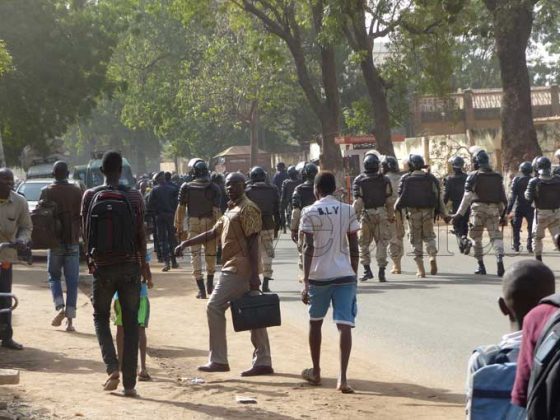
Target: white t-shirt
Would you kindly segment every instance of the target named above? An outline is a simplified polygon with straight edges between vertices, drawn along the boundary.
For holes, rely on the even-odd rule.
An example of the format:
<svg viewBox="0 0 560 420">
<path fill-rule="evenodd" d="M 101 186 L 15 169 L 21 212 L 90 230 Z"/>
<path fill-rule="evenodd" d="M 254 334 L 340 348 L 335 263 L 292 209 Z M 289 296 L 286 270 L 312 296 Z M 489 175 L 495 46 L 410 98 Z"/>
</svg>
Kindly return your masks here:
<svg viewBox="0 0 560 420">
<path fill-rule="evenodd" d="M 316 201 L 302 210 L 299 228 L 301 232 L 313 234 L 314 254 L 310 269 L 309 280 L 322 280 L 327 281 L 342 277 L 353 276 L 355 275 L 351 265 L 347 235 L 358 231 L 360 226 L 354 210 L 350 205 L 340 202 L 332 196 L 328 196 Z"/>
</svg>

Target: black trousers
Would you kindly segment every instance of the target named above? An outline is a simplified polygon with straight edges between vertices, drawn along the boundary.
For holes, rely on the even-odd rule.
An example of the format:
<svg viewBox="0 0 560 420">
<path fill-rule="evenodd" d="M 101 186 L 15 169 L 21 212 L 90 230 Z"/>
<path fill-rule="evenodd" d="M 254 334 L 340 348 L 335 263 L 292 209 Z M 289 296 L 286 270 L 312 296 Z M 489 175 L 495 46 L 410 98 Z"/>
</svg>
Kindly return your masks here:
<svg viewBox="0 0 560 420">
<path fill-rule="evenodd" d="M 513 234 L 513 243 L 515 247 L 520 247 L 520 233 L 523 220 L 524 218 L 527 222 L 528 235 L 527 240 L 527 247 L 530 248 L 532 247 L 532 227 L 534 215 L 534 210 L 531 206 L 530 208 L 516 208 L 512 222 Z"/>
<path fill-rule="evenodd" d="M 12 338 L 13 334 L 12 325 L 11 326 L 12 316 L 11 312 L 10 312 L 0 314 L 0 340 L 8 340 Z M 0 293 L 12 293 L 12 269 L 11 265 L 8 269 L 0 268 Z M 0 298 L 0 309 L 10 308 L 12 304 L 12 298 Z"/>
</svg>

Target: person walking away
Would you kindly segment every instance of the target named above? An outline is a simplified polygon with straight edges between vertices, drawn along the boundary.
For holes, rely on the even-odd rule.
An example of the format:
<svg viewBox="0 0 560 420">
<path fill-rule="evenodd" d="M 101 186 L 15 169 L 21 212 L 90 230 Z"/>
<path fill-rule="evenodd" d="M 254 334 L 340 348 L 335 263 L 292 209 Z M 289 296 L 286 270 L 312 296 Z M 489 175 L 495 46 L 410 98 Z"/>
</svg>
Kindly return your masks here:
<svg viewBox="0 0 560 420">
<path fill-rule="evenodd" d="M 453 218 L 454 223 L 460 217 L 464 217 L 470 207 L 471 211 L 471 223 L 470 236 L 474 243 L 474 256 L 478 264 L 475 274 L 486 275 L 486 270 L 483 259 L 483 246 L 482 242 L 484 229 L 488 231 L 489 236 L 496 253 L 497 269 L 497 274 L 500 278 L 504 273 L 503 258 L 504 254 L 503 233 L 500 227 L 505 225 L 505 212 L 507 208 L 507 200 L 502 176 L 491 168 L 489 156 L 484 150 L 480 149 L 473 154 L 473 165 L 475 170 L 469 173 L 465 185 L 465 193 L 459 208 Z"/>
<path fill-rule="evenodd" d="M 31 240 L 32 224 L 26 199 L 13 191 L 14 179 L 12 171 L 7 168 L 0 168 L 0 242 L 6 242 L 15 243 L 18 250 L 25 250 Z M 12 293 L 12 264 L 17 261 L 17 250 L 12 248 L 2 248 L 0 252 L 0 293 Z M 0 313 L 0 338 L 2 347 L 15 350 L 22 350 L 23 346 L 13 339 L 13 333 L 11 312 Z M 0 298 L 0 309 L 10 308 L 12 303 L 10 298 Z"/>
<path fill-rule="evenodd" d="M 439 181 L 432 174 L 428 172 L 422 156 L 412 154 L 407 161 L 411 172 L 402 176 L 399 187 L 399 197 L 395 203 L 395 211 L 406 209 L 410 235 L 410 241 L 414 251 L 414 258 L 417 265 L 417 277 L 424 278 L 426 274 L 423 261 L 423 242 L 426 242 L 426 250 L 430 258 L 430 275 L 436 275 L 438 270 L 436 257 L 438 253 L 434 228 L 435 218 L 439 215 L 443 217 L 447 224 L 449 219 L 441 196 Z"/>
<path fill-rule="evenodd" d="M 209 362 L 197 369 L 206 372 L 224 372 L 230 370 L 227 353 L 226 324 L 225 312 L 229 306 L 231 301 L 239 298 L 250 291 L 258 293 L 260 285 L 259 275 L 262 270 L 259 258 L 259 247 L 258 236 L 262 227 L 262 220 L 259 208 L 245 196 L 246 177 L 242 174 L 238 172 L 228 174 L 225 181 L 227 194 L 230 200 L 226 212 L 211 229 L 184 241 L 176 249 L 176 254 L 181 255 L 184 248 L 202 243 L 215 241 L 220 235 L 222 244 L 222 268 L 220 276 L 207 305 L 207 312 L 210 340 Z M 240 374 L 243 376 L 252 376 L 273 374 L 267 329 L 251 330 L 251 341 L 254 345 L 253 366 Z"/>
<path fill-rule="evenodd" d="M 352 206 L 339 201 L 331 195 L 336 191 L 336 182 L 333 173 L 324 171 L 318 174 L 314 182 L 314 189 L 317 201 L 303 210 L 301 215 L 300 230 L 304 236 L 303 248 L 304 258 L 304 287 L 302 291 L 302 302 L 309 305 L 310 326 L 309 343 L 313 367 L 302 371 L 302 377 L 313 385 L 321 385 L 320 355 L 323 320 L 332 302 L 333 312 L 333 319 L 339 331 L 340 341 L 340 371 L 336 388 L 343 393 L 354 393 L 347 380 L 347 373 L 352 343 L 351 329 L 355 326 L 355 319 L 357 312 L 357 274 L 359 259 L 359 250 L 357 233 L 359 229 L 359 223 Z"/>
<path fill-rule="evenodd" d="M 513 387 L 518 358 L 522 341 L 524 320 L 529 311 L 536 307 L 541 299 L 553 293 L 555 288 L 554 275 L 548 267 L 536 260 L 524 260 L 516 262 L 505 272 L 502 283 L 502 294 L 497 303 L 502 314 L 508 317 L 510 322 L 511 332 L 503 336 L 501 341 L 498 345 L 480 346 L 474 351 L 469 360 L 467 374 L 467 418 L 472 420 L 489 418 L 512 419 L 518 419 L 525 418 L 524 411 L 510 404 L 509 398 L 505 399 L 500 397 L 500 393 L 506 392 L 511 395 Z"/>
<path fill-rule="evenodd" d="M 150 202 L 150 198 L 154 188 L 158 183 L 158 177 L 161 176 L 161 172 L 152 175 L 151 186 L 146 188 L 146 194 L 143 194 L 146 211 L 146 216 L 145 216 L 148 221 L 148 226 L 151 227 L 152 232 L 153 236 L 153 241 L 158 263 L 164 263 L 163 255 L 162 250 L 162 245 L 158 235 L 156 216 L 153 210 L 148 207 L 148 203 Z"/>
<path fill-rule="evenodd" d="M 534 210 L 531 204 L 525 197 L 525 192 L 529 183 L 533 169 L 531 162 L 526 161 L 520 164 L 519 171 L 522 174 L 514 177 L 511 184 L 506 213 L 512 222 L 513 236 L 513 244 L 512 249 L 516 252 L 520 252 L 520 235 L 523 219 L 526 220 L 528 233 L 527 242 L 527 251 L 533 253 L 532 238 L 532 229 L 534 214 Z"/>
<path fill-rule="evenodd" d="M 376 258 L 378 266 L 378 275 L 380 283 L 386 281 L 385 269 L 387 264 L 387 247 L 390 236 L 388 225 L 394 221 L 394 211 L 388 199 L 392 194 L 391 180 L 379 172 L 380 164 L 379 157 L 375 154 L 367 154 L 364 159 L 364 172 L 355 178 L 352 185 L 352 190 L 354 199 L 353 208 L 360 221 L 359 242 L 361 263 L 364 268 L 364 273 L 360 280 L 365 281 L 374 278 L 370 265 L 370 245 L 375 239 L 376 249 Z"/>
<path fill-rule="evenodd" d="M 401 260 L 404 253 L 404 245 L 403 240 L 405 233 L 403 220 L 401 212 L 395 212 L 394 222 L 388 222 L 389 236 L 388 252 L 393 264 L 391 271 L 392 274 L 401 274 Z M 398 197 L 398 188 L 402 174 L 399 171 L 399 167 L 397 159 L 392 156 L 384 156 L 381 161 L 382 173 L 389 178 L 391 183 L 392 195 L 387 198 L 388 205 L 394 209 L 394 205 Z"/>
<path fill-rule="evenodd" d="M 175 217 L 175 223 L 179 236 L 192 238 L 212 228 L 221 215 L 220 210 L 221 194 L 220 189 L 216 184 L 211 182 L 207 164 L 201 159 L 191 159 L 192 167 L 191 172 L 194 180 L 182 184 L 179 195 L 179 204 Z M 212 294 L 216 261 L 216 255 L 217 245 L 216 241 L 209 241 L 204 243 L 204 252 L 206 267 L 206 289 L 202 269 L 202 248 L 200 244 L 195 244 L 191 249 L 191 255 L 193 274 L 199 291 L 196 297 L 201 300 Z"/>
<path fill-rule="evenodd" d="M 296 187 L 302 182 L 299 177 L 298 171 L 296 170 L 295 166 L 290 165 L 287 170 L 288 178 L 282 183 L 280 204 L 281 208 L 281 213 L 285 215 L 286 219 L 287 225 L 291 225 L 291 214 L 292 210 L 291 201 L 293 193 Z M 283 232 L 286 233 L 285 227 Z"/>
<path fill-rule="evenodd" d="M 303 182 L 295 188 L 291 198 L 292 204 L 291 225 L 290 223 L 291 237 L 292 241 L 297 244 L 297 247 L 299 255 L 299 269 L 303 271 L 302 248 L 303 237 L 299 234 L 299 229 L 301 212 L 304 208 L 314 203 L 315 199 L 314 190 L 314 179 L 318 172 L 318 169 L 316 165 L 312 163 L 306 163 L 301 171 Z"/>
<path fill-rule="evenodd" d="M 88 257 L 88 265 L 93 275 L 93 300 L 95 329 L 108 376 L 103 389 L 109 391 L 117 390 L 121 370 L 123 374 L 124 396 L 137 396 L 135 392 L 138 349 L 138 311 L 140 299 L 140 278 L 151 279 L 150 267 L 145 258 L 147 253 L 145 232 L 143 223 L 144 211 L 144 203 L 141 195 L 138 191 L 119 184 L 122 171 L 122 155 L 112 150 L 103 155 L 101 171 L 105 179 L 105 184 L 99 187 L 87 190 L 82 198 L 82 229 Z M 110 329 L 110 313 L 112 298 L 118 291 L 122 314 L 124 334 L 123 356 L 122 365 L 120 369 Z"/>
<path fill-rule="evenodd" d="M 259 236 L 259 244 L 260 256 L 263 268 L 263 281 L 262 288 L 263 292 L 270 292 L 269 286 L 273 273 L 272 264 L 274 257 L 274 239 L 277 238 L 281 223 L 279 200 L 279 195 L 276 186 L 266 183 L 266 179 L 267 175 L 263 168 L 256 166 L 250 170 L 250 178 L 251 182 L 246 189 L 245 193 L 248 199 L 255 203 L 261 212 L 262 222 L 262 229 Z"/>
<path fill-rule="evenodd" d="M 58 312 L 50 324 L 58 328 L 66 317 L 66 331 L 75 331 L 73 320 L 76 316 L 80 262 L 80 254 L 79 243 L 81 227 L 81 220 L 80 216 L 82 195 L 81 189 L 74 184 L 68 182 L 69 171 L 67 163 L 62 161 L 57 161 L 53 166 L 52 174 L 55 181 L 42 189 L 39 201 L 50 201 L 56 205 L 56 217 L 60 220 L 62 228 L 59 247 L 48 250 L 47 268 L 49 277 L 49 282 L 55 307 Z M 61 280 L 63 271 L 66 284 L 66 303 L 63 294 Z"/>
<path fill-rule="evenodd" d="M 174 217 L 178 201 L 178 190 L 168 182 L 166 181 L 164 173 L 160 172 L 156 178 L 157 185 L 155 185 L 150 195 L 148 203 L 148 208 L 151 213 L 155 215 L 156 224 L 156 228 L 161 247 L 161 251 L 164 262 L 163 272 L 167 272 L 172 268 L 179 268 L 173 251 L 177 245 L 174 224 Z"/>
<path fill-rule="evenodd" d="M 272 179 L 272 183 L 276 188 L 278 195 L 279 200 L 282 189 L 282 185 L 285 180 L 289 178 L 287 171 L 286 166 L 284 162 L 278 162 L 276 166 L 276 172 Z M 285 234 L 286 224 L 286 219 L 285 214 L 280 214 L 281 220 L 280 219 L 281 226 Z"/>
<path fill-rule="evenodd" d="M 534 203 L 535 207 L 535 222 L 533 226 L 533 246 L 536 260 L 542 261 L 543 241 L 547 228 L 553 238 L 560 233 L 560 176 L 551 174 L 551 163 L 549 159 L 545 157 L 539 157 L 536 162 L 537 177 L 530 180 L 525 193 L 525 197 L 529 203 Z"/>
<path fill-rule="evenodd" d="M 443 201 L 446 206 L 450 201 L 453 215 L 457 212 L 463 197 L 467 175 L 463 170 L 465 162 L 463 158 L 459 156 L 455 156 L 449 160 L 453 170 L 453 173 L 445 178 L 444 187 Z M 468 239 L 468 222 L 471 210 L 467 210 L 466 216 L 460 217 L 453 221 L 453 232 L 457 239 L 460 252 L 468 256 L 473 243 Z"/>
</svg>

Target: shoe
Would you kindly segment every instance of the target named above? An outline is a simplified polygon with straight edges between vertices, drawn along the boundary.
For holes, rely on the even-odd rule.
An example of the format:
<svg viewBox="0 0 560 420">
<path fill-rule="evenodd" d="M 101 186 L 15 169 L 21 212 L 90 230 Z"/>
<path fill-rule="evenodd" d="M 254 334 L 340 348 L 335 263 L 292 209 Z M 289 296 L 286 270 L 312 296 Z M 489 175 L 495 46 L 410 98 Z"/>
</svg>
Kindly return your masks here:
<svg viewBox="0 0 560 420">
<path fill-rule="evenodd" d="M 417 269 L 417 274 L 416 274 L 418 278 L 425 278 L 426 276 L 426 274 L 423 261 L 422 259 L 418 259 L 417 261 L 416 259 Z"/>
<path fill-rule="evenodd" d="M 205 365 L 200 366 L 199 365 L 198 370 L 204 372 L 229 372 L 230 368 L 228 364 L 223 364 L 214 362 L 210 362 Z"/>
<path fill-rule="evenodd" d="M 179 264 L 175 261 L 173 262 L 172 263 L 171 268 L 174 269 L 178 269 L 180 268 Z"/>
<path fill-rule="evenodd" d="M 269 287 L 269 281 L 272 280 L 272 279 L 268 277 L 264 277 L 263 280 L 262 287 L 262 291 L 265 293 L 270 293 L 271 291 Z"/>
<path fill-rule="evenodd" d="M 213 291 L 214 286 L 213 285 L 213 281 L 214 275 L 207 275 L 206 284 L 206 291 L 207 295 L 211 295 Z"/>
<path fill-rule="evenodd" d="M 206 299 L 207 297 L 204 283 L 204 279 L 197 279 L 196 281 L 199 291 L 199 292 L 196 297 L 198 299 Z"/>
<path fill-rule="evenodd" d="M 123 391 L 123 396 L 125 397 L 134 398 L 138 397 L 138 395 L 137 391 L 133 388 L 128 388 L 130 389 L 125 388 Z"/>
<path fill-rule="evenodd" d="M 374 278 L 373 274 L 369 265 L 364 265 L 364 273 L 360 280 L 361 281 L 363 282 Z"/>
<path fill-rule="evenodd" d="M 512 248 L 513 251 L 516 252 L 520 252 L 520 246 L 518 245 L 513 245 Z"/>
<path fill-rule="evenodd" d="M 464 254 L 465 243 L 463 239 L 464 238 L 460 238 L 458 242 L 459 250 L 461 254 Z"/>
<path fill-rule="evenodd" d="M 466 237 L 464 237 L 465 242 L 464 243 L 464 247 L 463 251 L 464 255 L 469 255 L 472 245 L 472 241 L 470 240 Z"/>
<path fill-rule="evenodd" d="M 394 274 L 401 274 L 401 260 L 399 259 L 393 259 L 393 266 L 391 270 L 391 273 Z"/>
<path fill-rule="evenodd" d="M 1 345 L 2 347 L 14 350 L 23 350 L 23 346 L 12 339 L 5 339 L 7 340 L 3 340 Z"/>
<path fill-rule="evenodd" d="M 430 274 L 433 275 L 437 275 L 438 271 L 437 263 L 435 257 L 430 259 Z"/>
<path fill-rule="evenodd" d="M 536 260 L 537 260 L 541 262 L 542 262 L 542 255 L 537 255 L 535 256 Z"/>
<path fill-rule="evenodd" d="M 65 310 L 63 309 L 61 309 L 53 319 L 50 326 L 57 327 L 61 326 L 62 322 L 65 318 L 66 317 Z"/>
<path fill-rule="evenodd" d="M 274 369 L 270 366 L 254 366 L 248 370 L 242 372 L 241 375 L 242 377 L 257 376 L 266 375 L 270 375 L 274 374 Z"/>
<path fill-rule="evenodd" d="M 162 268 L 162 272 L 167 272 L 171 269 L 170 268 L 169 264 L 167 264 Z"/>
<path fill-rule="evenodd" d="M 503 277 L 505 271 L 503 261 L 498 261 L 497 264 L 497 276 L 499 277 Z"/>
<path fill-rule="evenodd" d="M 484 263 L 481 261 L 479 261 L 478 264 L 477 270 L 473 273 L 475 274 L 482 275 L 486 275 L 486 271 Z"/>
<path fill-rule="evenodd" d="M 386 282 L 385 267 L 379 267 L 378 276 L 378 281 L 381 282 Z"/>
</svg>

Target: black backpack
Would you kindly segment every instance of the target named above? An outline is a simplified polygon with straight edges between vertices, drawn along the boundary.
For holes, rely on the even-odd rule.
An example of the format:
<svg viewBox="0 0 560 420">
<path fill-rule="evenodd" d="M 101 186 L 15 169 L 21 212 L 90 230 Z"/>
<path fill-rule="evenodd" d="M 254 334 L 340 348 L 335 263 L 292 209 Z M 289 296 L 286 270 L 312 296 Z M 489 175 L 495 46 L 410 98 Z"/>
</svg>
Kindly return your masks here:
<svg viewBox="0 0 560 420">
<path fill-rule="evenodd" d="M 31 243 L 32 249 L 50 249 L 57 248 L 62 243 L 62 224 L 56 203 L 48 198 L 48 186 L 44 198 L 39 201 L 36 207 L 30 214 L 33 226 Z"/>
<path fill-rule="evenodd" d="M 128 188 L 123 186 L 117 188 L 102 186 L 94 190 L 94 194 L 89 207 L 87 223 L 87 255 L 95 260 L 102 258 L 119 258 L 135 255 L 136 251 L 135 237 L 136 233 L 136 217 L 133 209 L 126 195 Z"/>
<path fill-rule="evenodd" d="M 533 366 L 530 379 L 528 392 L 527 415 L 528 420 L 539 420 L 560 419 L 560 310 L 553 315 L 545 325 L 537 343 L 533 356 Z M 541 304 L 545 303 L 560 307 L 560 294 L 556 294 L 541 300 Z"/>
</svg>

